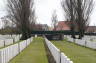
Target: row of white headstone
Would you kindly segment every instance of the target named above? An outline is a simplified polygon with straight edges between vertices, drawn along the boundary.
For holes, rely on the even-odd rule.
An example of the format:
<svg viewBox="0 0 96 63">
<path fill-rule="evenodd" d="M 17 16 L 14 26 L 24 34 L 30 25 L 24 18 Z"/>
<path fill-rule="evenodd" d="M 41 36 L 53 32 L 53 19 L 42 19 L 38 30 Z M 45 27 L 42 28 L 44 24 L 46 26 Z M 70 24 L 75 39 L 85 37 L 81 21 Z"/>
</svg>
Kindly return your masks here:
<svg viewBox="0 0 96 63">
<path fill-rule="evenodd" d="M 16 34 L 18 35 L 14 34 L 12 35 L 0 35 L 0 39 L 4 38 L 8 39 L 9 38 L 15 38 L 16 36 L 20 36 L 21 38 L 22 34 Z"/>
<path fill-rule="evenodd" d="M 11 35 L 5 35 L 3 36 L 2 34 L 2 37 L 5 39 L 0 39 L 0 47 L 4 47 L 5 46 L 10 45 L 19 41 L 21 37 L 21 35 L 14 35 L 14 37 L 11 37 L 9 36 Z M 5 37 L 10 37 L 11 38 L 4 38 Z"/>
<path fill-rule="evenodd" d="M 17 55 L 27 47 L 32 41 L 33 40 L 32 37 L 28 39 L 21 42 L 17 43 L 13 45 L 11 45 L 7 47 L 0 49 L 0 63 L 7 63 Z"/>
<path fill-rule="evenodd" d="M 60 50 L 47 39 L 45 37 L 45 42 L 49 49 L 51 53 L 54 58 L 54 59 L 56 62 L 57 63 L 72 63 L 74 62 L 70 60 L 64 53 L 60 52 Z"/>
<path fill-rule="evenodd" d="M 96 42 L 94 40 L 94 42 L 89 40 L 90 38 L 88 40 L 87 36 L 85 39 L 85 37 L 82 39 L 74 39 L 70 37 L 67 37 L 67 38 L 69 42 L 73 42 L 79 45 L 87 47 L 92 49 L 96 49 Z M 95 38 L 94 36 L 93 38 Z"/>
</svg>

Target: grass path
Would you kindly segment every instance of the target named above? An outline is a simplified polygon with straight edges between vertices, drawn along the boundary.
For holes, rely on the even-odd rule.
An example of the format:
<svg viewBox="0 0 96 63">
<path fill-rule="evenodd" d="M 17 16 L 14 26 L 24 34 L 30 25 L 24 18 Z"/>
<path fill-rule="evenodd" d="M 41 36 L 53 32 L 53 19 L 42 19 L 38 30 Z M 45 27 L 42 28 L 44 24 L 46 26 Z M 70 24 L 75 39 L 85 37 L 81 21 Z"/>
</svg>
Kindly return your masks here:
<svg viewBox="0 0 96 63">
<path fill-rule="evenodd" d="M 54 44 L 63 52 L 75 63 L 96 63 L 96 51 L 91 49 L 80 46 L 77 45 L 73 43 L 70 43 L 66 41 L 52 41 L 53 45 Z"/>
<path fill-rule="evenodd" d="M 22 52 L 12 60 L 8 63 L 48 63 L 48 60 L 47 59 L 45 50 L 43 42 L 44 42 L 43 39 L 44 38 L 38 37 L 39 38 L 34 38 L 33 42 Z"/>
</svg>

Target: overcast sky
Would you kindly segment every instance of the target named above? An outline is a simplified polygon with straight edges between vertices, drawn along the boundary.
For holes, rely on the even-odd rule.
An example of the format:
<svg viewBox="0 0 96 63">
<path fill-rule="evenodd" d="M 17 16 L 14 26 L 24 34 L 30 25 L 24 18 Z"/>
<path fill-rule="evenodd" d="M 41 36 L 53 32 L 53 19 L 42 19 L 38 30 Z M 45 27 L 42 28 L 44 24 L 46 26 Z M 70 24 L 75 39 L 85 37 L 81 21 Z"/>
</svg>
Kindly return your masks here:
<svg viewBox="0 0 96 63">
<path fill-rule="evenodd" d="M 60 0 L 35 0 L 36 14 L 37 20 L 39 23 L 51 25 L 51 17 L 54 10 L 56 10 L 58 17 L 58 21 L 64 21 L 65 20 L 63 16 L 63 12 L 60 4 Z M 6 15 L 6 1 L 8 0 L 0 0 L 0 17 L 4 17 L 2 16 Z M 96 25 L 96 7 L 94 4 L 94 8 L 90 21 L 90 25 Z M 1 23 L 0 23 L 1 25 L 3 24 Z M 95 1 L 96 1 L 96 0 L 93 0 Z"/>
</svg>

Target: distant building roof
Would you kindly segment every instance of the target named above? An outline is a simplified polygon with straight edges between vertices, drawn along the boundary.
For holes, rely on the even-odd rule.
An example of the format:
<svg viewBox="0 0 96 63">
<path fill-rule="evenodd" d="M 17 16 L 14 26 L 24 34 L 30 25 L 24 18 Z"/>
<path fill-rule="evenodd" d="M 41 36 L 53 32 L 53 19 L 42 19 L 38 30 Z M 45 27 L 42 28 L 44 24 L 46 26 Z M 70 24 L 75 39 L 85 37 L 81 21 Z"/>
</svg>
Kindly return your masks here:
<svg viewBox="0 0 96 63">
<path fill-rule="evenodd" d="M 40 31 L 43 30 L 44 31 L 48 31 L 49 29 L 48 25 L 46 24 L 36 24 L 36 29 Z"/>
<path fill-rule="evenodd" d="M 57 31 L 62 30 L 70 30 L 70 26 L 68 25 L 70 25 L 70 21 L 59 21 L 57 26 L 56 29 Z"/>
<path fill-rule="evenodd" d="M 57 27 L 56 26 L 56 31 L 66 30 L 70 30 L 70 26 L 71 22 L 69 21 L 59 21 Z M 86 32 L 96 32 L 96 26 L 87 26 Z"/>
<path fill-rule="evenodd" d="M 96 26 L 88 26 L 87 30 L 85 31 L 88 32 L 96 32 Z"/>
</svg>

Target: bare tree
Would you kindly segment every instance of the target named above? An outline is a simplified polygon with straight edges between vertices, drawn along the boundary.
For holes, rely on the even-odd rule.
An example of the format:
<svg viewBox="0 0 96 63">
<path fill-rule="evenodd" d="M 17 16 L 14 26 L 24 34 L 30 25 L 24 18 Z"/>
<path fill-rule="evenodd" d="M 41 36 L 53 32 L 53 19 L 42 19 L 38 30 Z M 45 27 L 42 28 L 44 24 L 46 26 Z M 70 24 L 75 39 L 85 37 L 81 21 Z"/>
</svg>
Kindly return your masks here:
<svg viewBox="0 0 96 63">
<path fill-rule="evenodd" d="M 55 31 L 56 29 L 58 20 L 57 19 L 57 15 L 55 10 L 52 15 L 51 21 L 52 19 L 52 25 Z"/>
<path fill-rule="evenodd" d="M 75 38 L 75 33 L 73 32 L 77 32 L 75 31 L 79 32 L 79 39 L 81 39 L 84 35 L 84 33 L 89 25 L 89 21 L 90 17 L 93 7 L 93 0 L 64 0 L 66 1 L 62 1 L 61 5 L 62 3 L 62 7 L 65 12 L 66 16 L 65 16 L 68 21 L 70 21 L 71 25 L 70 23 L 70 27 L 72 32 L 72 37 Z"/>
<path fill-rule="evenodd" d="M 91 13 L 93 9 L 93 0 L 77 0 L 75 4 L 77 4 L 73 6 L 75 6 L 76 14 L 76 22 L 78 26 L 78 30 L 80 34 L 79 37 L 80 40 L 84 35 L 84 33 L 89 25 L 89 21 Z"/>
<path fill-rule="evenodd" d="M 0 18 L 2 19 L 3 27 L 3 29 L 9 26 L 9 21 L 4 17 Z"/>
<path fill-rule="evenodd" d="M 74 17 L 75 13 L 73 4 L 73 0 L 64 0 L 66 1 L 62 1 L 61 4 L 63 9 L 65 13 L 65 17 L 67 21 L 70 21 L 70 25 L 69 25 L 72 32 L 72 37 L 75 38 L 75 33 L 74 35 L 75 27 L 74 23 L 75 19 L 74 21 L 75 18 Z"/>
<path fill-rule="evenodd" d="M 35 9 L 33 9 L 31 13 L 31 18 L 30 16 L 31 23 L 30 27 L 31 31 L 34 30 L 36 30 L 36 20 Z"/>
<path fill-rule="evenodd" d="M 31 20 L 30 18 L 32 17 L 32 13 L 34 6 L 34 0 L 7 0 L 8 2 L 8 6 L 7 4 L 8 8 L 8 12 L 9 14 L 8 15 L 10 20 L 16 24 L 16 25 L 19 29 L 19 30 L 22 34 L 22 39 L 26 39 L 30 37 L 31 36 L 31 32 L 30 28 Z"/>
</svg>

